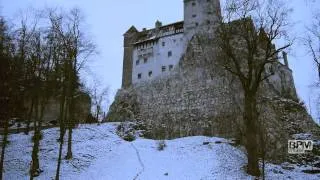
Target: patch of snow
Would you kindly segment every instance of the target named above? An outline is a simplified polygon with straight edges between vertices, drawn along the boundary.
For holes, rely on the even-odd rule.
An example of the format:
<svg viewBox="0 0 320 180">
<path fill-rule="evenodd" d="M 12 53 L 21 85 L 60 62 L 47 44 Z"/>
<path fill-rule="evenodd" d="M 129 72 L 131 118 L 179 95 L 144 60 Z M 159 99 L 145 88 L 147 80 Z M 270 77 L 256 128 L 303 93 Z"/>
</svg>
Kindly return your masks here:
<svg viewBox="0 0 320 180">
<path fill-rule="evenodd" d="M 310 133 L 300 133 L 298 134 L 294 134 L 291 136 L 295 139 L 302 140 L 312 140 L 313 139 L 313 135 Z"/>
<path fill-rule="evenodd" d="M 195 137 L 188 137 L 171 140 L 166 140 L 166 148 L 161 151 L 158 150 L 156 140 L 152 140 L 139 138 L 132 142 L 128 142 L 121 139 L 116 133 L 118 123 L 108 123 L 99 125 L 82 125 L 74 130 L 73 139 L 73 152 L 74 158 L 71 160 L 63 160 L 61 168 L 61 179 L 100 180 L 122 180 L 133 179 L 146 180 L 155 179 L 159 180 L 164 179 L 194 179 L 198 180 L 233 179 L 254 179 L 254 177 L 247 175 L 244 169 L 247 160 L 244 152 L 239 148 L 230 145 L 228 140 L 222 138 L 197 136 Z M 10 143 L 6 150 L 4 179 L 18 179 L 20 180 L 29 179 L 29 168 L 31 157 L 32 144 L 31 139 L 31 133 L 29 136 L 22 134 L 14 134 L 9 136 Z M 43 171 L 37 179 L 54 179 L 57 162 L 59 144 L 57 140 L 59 136 L 59 130 L 58 128 L 44 130 L 40 151 L 40 166 Z M 279 165 L 275 165 L 266 163 L 266 179 L 320 179 L 320 174 L 307 174 L 302 172 L 303 168 L 296 166 L 290 170 L 284 169 Z M 65 143 L 63 151 L 63 156 L 65 156 L 67 147 Z M 303 167 L 306 169 L 311 167 Z"/>
</svg>

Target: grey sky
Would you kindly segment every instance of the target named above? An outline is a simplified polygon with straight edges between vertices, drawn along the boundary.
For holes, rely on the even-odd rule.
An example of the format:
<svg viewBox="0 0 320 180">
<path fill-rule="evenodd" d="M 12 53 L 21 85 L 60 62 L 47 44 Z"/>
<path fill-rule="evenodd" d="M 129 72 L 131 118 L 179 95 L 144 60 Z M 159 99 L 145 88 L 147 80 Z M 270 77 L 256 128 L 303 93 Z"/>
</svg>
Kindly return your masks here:
<svg viewBox="0 0 320 180">
<path fill-rule="evenodd" d="M 98 50 L 100 53 L 94 63 L 90 64 L 91 70 L 95 72 L 98 78 L 101 78 L 102 83 L 110 85 L 112 92 L 112 98 L 117 89 L 121 87 L 122 71 L 123 43 L 123 34 L 131 25 L 135 25 L 140 31 L 143 27 L 152 28 L 156 20 L 160 20 L 165 24 L 183 20 L 183 0 L 117 0 L 113 1 L 109 0 L 0 0 L 2 8 L 1 14 L 8 18 L 12 19 L 17 16 L 19 10 L 30 7 L 39 8 L 55 6 L 63 7 L 67 9 L 75 6 L 81 9 L 86 17 L 86 21 L 88 25 L 89 30 L 98 46 Z M 310 57 L 305 53 L 305 48 L 302 44 L 300 39 L 297 39 L 296 43 L 289 57 L 290 65 L 292 69 L 297 90 L 300 97 L 309 105 L 309 99 L 314 99 L 308 86 L 314 82 L 316 75 Z M 291 34 L 297 37 L 301 37 L 306 33 L 305 26 L 310 23 L 312 18 L 311 13 L 315 7 L 320 7 L 320 0 L 310 4 L 308 0 L 291 0 L 290 5 L 294 10 L 291 19 L 295 22 L 295 26 L 289 30 Z"/>
</svg>

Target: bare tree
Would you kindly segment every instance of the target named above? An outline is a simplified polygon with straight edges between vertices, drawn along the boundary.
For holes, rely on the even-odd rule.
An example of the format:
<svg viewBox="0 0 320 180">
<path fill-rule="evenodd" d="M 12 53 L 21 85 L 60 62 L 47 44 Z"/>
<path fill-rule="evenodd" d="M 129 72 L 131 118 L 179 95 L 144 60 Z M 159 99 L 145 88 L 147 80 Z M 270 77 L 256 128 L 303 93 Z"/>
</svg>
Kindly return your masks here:
<svg viewBox="0 0 320 180">
<path fill-rule="evenodd" d="M 68 13 L 59 13 L 51 9 L 49 13 L 49 17 L 51 24 L 51 28 L 54 33 L 55 37 L 58 41 L 59 47 L 63 53 L 61 67 L 63 76 L 62 79 L 62 90 L 60 106 L 60 121 L 59 119 L 60 127 L 60 145 L 56 179 L 59 179 L 60 166 L 63 140 L 64 133 L 67 128 L 68 130 L 68 145 L 66 159 L 72 159 L 72 131 L 75 125 L 74 112 L 75 103 L 75 99 L 79 94 L 79 73 L 81 69 L 87 61 L 91 55 L 95 54 L 95 46 L 88 37 L 86 37 L 82 27 L 83 18 L 79 9 L 73 9 Z"/>
<path fill-rule="evenodd" d="M 21 88 L 21 101 L 19 106 L 23 106 L 24 109 L 20 108 L 21 113 L 23 113 L 23 117 L 27 122 L 27 126 L 25 134 L 29 134 L 31 120 L 33 113 L 34 107 L 34 100 L 32 95 L 32 91 L 34 90 L 32 86 L 34 65 L 32 62 L 32 57 L 31 55 L 33 50 L 31 44 L 31 39 L 33 38 L 36 31 L 37 25 L 39 18 L 40 17 L 36 15 L 36 11 L 21 11 L 20 18 L 20 23 L 16 26 L 17 28 L 15 32 L 16 36 L 14 38 L 16 42 L 16 50 L 15 54 L 16 58 L 16 63 L 15 65 L 17 69 L 16 73 L 16 77 L 19 81 L 19 86 L 23 88 Z"/>
<path fill-rule="evenodd" d="M 39 163 L 39 159 L 38 155 L 41 137 L 42 121 L 43 121 L 44 111 L 48 105 L 49 99 L 53 98 L 54 91 L 55 91 L 53 82 L 56 81 L 53 76 L 54 72 L 54 65 L 52 57 L 52 53 L 51 38 L 47 36 L 44 32 L 39 31 L 34 34 L 31 42 L 33 49 L 32 59 L 34 66 L 34 73 L 33 77 L 32 100 L 34 103 L 33 107 L 34 117 L 34 121 L 33 125 L 34 129 L 34 134 L 33 139 L 34 145 L 32 153 L 32 165 L 30 170 L 31 178 L 39 175 L 41 171 Z"/>
<path fill-rule="evenodd" d="M 318 13 L 314 15 L 313 22 L 311 26 L 307 28 L 309 33 L 307 35 L 307 46 L 312 56 L 314 62 L 317 68 L 318 74 L 318 80 L 320 83 L 320 13 Z"/>
<path fill-rule="evenodd" d="M 305 1 L 311 6 L 310 10 L 312 13 L 312 20 L 311 24 L 306 27 L 308 33 L 305 34 L 303 38 L 305 39 L 305 45 L 308 52 L 311 56 L 317 71 L 318 76 L 314 86 L 309 87 L 311 88 L 315 88 L 316 89 L 320 87 L 320 14 L 319 12 L 320 8 L 319 8 L 317 3 L 319 3 L 320 2 L 312 1 Z M 319 96 L 315 99 L 315 108 L 317 112 L 318 123 L 320 124 L 320 117 L 319 119 L 320 111 L 320 96 Z M 311 111 L 312 108 L 310 103 L 310 99 L 309 97 L 310 114 L 312 114 Z"/>
<path fill-rule="evenodd" d="M 93 86 L 89 91 L 90 96 L 91 98 L 94 115 L 96 121 L 100 122 L 105 118 L 104 116 L 106 109 L 107 108 L 103 105 L 107 105 L 108 102 L 109 88 L 108 86 L 103 88 L 100 82 L 95 79 L 94 82 Z"/>
<path fill-rule="evenodd" d="M 54 59 L 55 69 L 55 77 L 57 80 L 57 88 L 59 92 L 60 101 L 59 120 L 58 120 L 60 128 L 59 140 L 60 144 L 59 145 L 59 149 L 57 165 L 56 178 L 54 179 L 59 179 L 60 175 L 60 167 L 62 154 L 62 150 L 64 142 L 65 127 L 66 107 L 66 81 L 65 83 L 66 76 L 66 72 L 65 70 L 67 65 L 68 64 L 64 63 L 65 53 L 64 49 L 61 46 L 62 43 L 59 37 L 60 37 L 59 31 L 56 30 L 62 26 L 62 15 L 57 14 L 55 10 L 49 10 L 50 28 L 50 32 L 52 40 L 51 42 L 54 48 L 53 59 Z"/>
<path fill-rule="evenodd" d="M 221 64 L 225 70 L 234 76 L 239 80 L 244 95 L 243 106 L 243 116 L 245 128 L 244 137 L 245 135 L 245 145 L 248 156 L 248 163 L 247 172 L 252 175 L 259 176 L 260 172 L 258 162 L 258 154 L 257 147 L 258 143 L 257 134 L 258 120 L 257 101 L 258 91 L 263 81 L 274 74 L 266 70 L 267 66 L 278 61 L 277 54 L 291 46 L 291 41 L 277 49 L 273 43 L 278 39 L 286 37 L 286 28 L 288 25 L 288 15 L 290 11 L 282 1 L 268 0 L 264 1 L 248 0 L 231 0 L 226 3 L 225 11 L 216 33 L 219 54 L 221 55 Z"/>
<path fill-rule="evenodd" d="M 70 11 L 67 26 L 67 36 L 63 36 L 64 44 L 68 54 L 68 60 L 70 61 L 68 70 L 69 74 L 69 82 L 67 90 L 69 91 L 67 97 L 68 95 L 69 106 L 68 108 L 70 117 L 68 119 L 68 149 L 66 159 L 72 159 L 72 129 L 74 128 L 75 122 L 74 117 L 75 97 L 78 96 L 77 92 L 79 92 L 79 71 L 87 61 L 89 57 L 95 53 L 95 46 L 89 38 L 85 36 L 83 31 L 81 22 L 84 20 L 82 15 L 79 9 L 75 8 Z"/>
</svg>

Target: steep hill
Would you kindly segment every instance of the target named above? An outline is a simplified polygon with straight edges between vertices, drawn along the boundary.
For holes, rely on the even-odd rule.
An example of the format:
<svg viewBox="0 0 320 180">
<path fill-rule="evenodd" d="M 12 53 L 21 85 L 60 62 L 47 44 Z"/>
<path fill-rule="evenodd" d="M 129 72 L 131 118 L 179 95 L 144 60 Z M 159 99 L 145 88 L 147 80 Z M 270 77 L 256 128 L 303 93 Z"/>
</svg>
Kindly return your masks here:
<svg viewBox="0 0 320 180">
<path fill-rule="evenodd" d="M 189 137 L 165 141 L 166 147 L 161 151 L 158 150 L 158 141 L 139 138 L 132 142 L 123 141 L 116 133 L 118 123 L 107 123 L 99 125 L 83 125 L 74 130 L 74 145 L 73 143 L 74 157 L 72 161 L 63 160 L 62 166 L 61 179 L 81 179 L 125 180 L 140 179 L 144 180 L 157 179 L 194 179 L 198 180 L 221 179 L 255 179 L 247 175 L 244 170 L 246 162 L 246 156 L 241 147 L 232 146 L 230 140 L 216 137 L 207 137 L 201 136 Z M 6 151 L 5 162 L 5 170 L 4 179 L 17 179 L 21 180 L 25 179 L 29 179 L 28 174 L 32 148 L 31 137 L 23 134 L 14 134 L 9 137 L 10 143 Z M 56 162 L 58 154 L 58 128 L 44 130 L 40 151 L 40 166 L 43 171 L 37 179 L 51 179 L 55 176 Z M 276 165 L 267 163 L 266 168 L 267 179 L 320 179 L 320 174 L 304 174 L 302 170 L 312 168 L 307 166 L 301 167 L 291 164 Z"/>
</svg>

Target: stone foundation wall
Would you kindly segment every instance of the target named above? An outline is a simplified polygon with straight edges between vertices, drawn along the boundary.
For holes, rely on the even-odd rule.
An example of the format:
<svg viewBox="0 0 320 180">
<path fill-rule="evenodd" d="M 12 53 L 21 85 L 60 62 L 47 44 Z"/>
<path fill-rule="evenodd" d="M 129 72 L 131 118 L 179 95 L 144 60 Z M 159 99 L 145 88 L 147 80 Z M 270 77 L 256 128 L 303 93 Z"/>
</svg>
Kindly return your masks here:
<svg viewBox="0 0 320 180">
<path fill-rule="evenodd" d="M 81 92 L 75 99 L 75 117 L 76 123 L 85 123 L 89 116 L 91 112 L 91 99 L 89 95 L 85 93 Z M 57 99 L 51 98 L 46 105 L 43 116 L 43 122 L 47 123 L 50 122 L 54 121 L 58 122 L 59 117 L 60 113 L 60 103 L 58 97 Z M 25 105 L 29 112 L 30 105 L 31 107 L 30 102 L 27 102 Z"/>
</svg>

